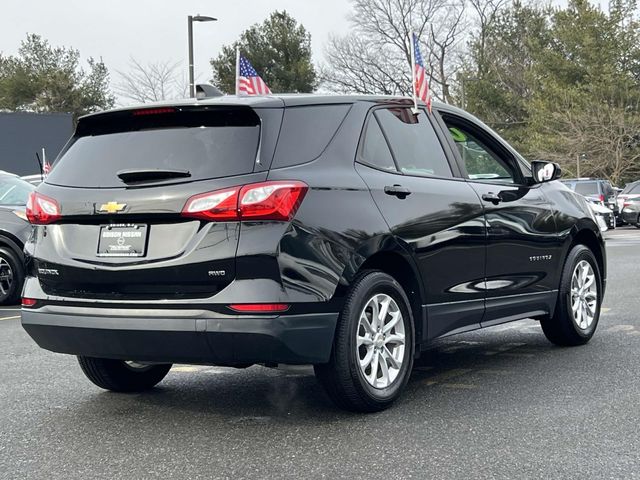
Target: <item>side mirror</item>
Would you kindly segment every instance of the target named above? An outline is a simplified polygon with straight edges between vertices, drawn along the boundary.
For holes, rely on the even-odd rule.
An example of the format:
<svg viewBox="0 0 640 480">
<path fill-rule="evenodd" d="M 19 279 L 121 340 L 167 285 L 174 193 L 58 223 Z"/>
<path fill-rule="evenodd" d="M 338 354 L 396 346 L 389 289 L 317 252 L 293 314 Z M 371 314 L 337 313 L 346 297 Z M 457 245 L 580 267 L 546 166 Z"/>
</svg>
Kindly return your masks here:
<svg viewBox="0 0 640 480">
<path fill-rule="evenodd" d="M 535 183 L 542 183 L 552 181 L 557 179 L 561 177 L 562 173 L 561 168 L 559 164 L 553 162 L 539 161 L 531 161 L 531 166 L 533 177 Z"/>
</svg>

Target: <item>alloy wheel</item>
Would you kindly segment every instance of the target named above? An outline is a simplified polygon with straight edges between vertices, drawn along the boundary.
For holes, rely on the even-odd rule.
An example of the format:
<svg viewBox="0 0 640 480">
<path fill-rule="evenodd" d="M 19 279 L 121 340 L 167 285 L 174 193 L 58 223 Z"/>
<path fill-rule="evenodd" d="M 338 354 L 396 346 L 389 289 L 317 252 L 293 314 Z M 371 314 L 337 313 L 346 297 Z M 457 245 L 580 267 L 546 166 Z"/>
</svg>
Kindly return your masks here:
<svg viewBox="0 0 640 480">
<path fill-rule="evenodd" d="M 6 259 L 0 256 L 0 299 L 3 299 L 10 295 L 14 277 L 13 271 L 10 265 Z"/>
<path fill-rule="evenodd" d="M 596 314 L 598 303 L 598 288 L 594 271 L 590 263 L 585 260 L 581 260 L 576 266 L 573 273 L 571 283 L 571 306 L 574 323 L 582 330 L 587 330 L 592 324 Z"/>
<path fill-rule="evenodd" d="M 405 346 L 405 329 L 403 315 L 396 301 L 390 296 L 386 294 L 377 294 L 366 303 L 360 315 L 357 334 L 357 351 L 360 370 L 367 381 L 372 387 L 379 389 L 387 388 L 395 381 L 399 374 L 404 360 Z"/>
</svg>

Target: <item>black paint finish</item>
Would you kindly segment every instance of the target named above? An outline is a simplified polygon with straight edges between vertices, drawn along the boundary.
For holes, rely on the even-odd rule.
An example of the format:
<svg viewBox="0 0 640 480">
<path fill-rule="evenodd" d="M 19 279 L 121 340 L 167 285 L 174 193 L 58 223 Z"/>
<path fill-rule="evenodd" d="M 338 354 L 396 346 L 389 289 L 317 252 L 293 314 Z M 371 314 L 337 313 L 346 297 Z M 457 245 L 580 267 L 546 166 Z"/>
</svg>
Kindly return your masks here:
<svg viewBox="0 0 640 480">
<path fill-rule="evenodd" d="M 396 278 L 411 294 L 420 345 L 439 336 L 528 317 L 551 314 L 555 305 L 560 273 L 566 254 L 574 242 L 584 243 L 594 250 L 604 277 L 607 271 L 603 240 L 585 201 L 558 182 L 535 184 L 526 177 L 527 162 L 478 120 L 454 108 L 436 105 L 431 122 L 451 169 L 451 176 L 433 177 L 387 171 L 360 163 L 357 158 L 363 130 L 372 109 L 410 107 L 406 98 L 294 96 L 238 99 L 233 97 L 202 101 L 198 105 L 252 108 L 261 119 L 261 142 L 253 174 L 199 181 L 175 179 L 165 184 L 136 187 L 89 189 L 42 184 L 37 191 L 60 202 L 63 218 L 57 224 L 35 227 L 35 236 L 26 246 L 26 254 L 34 260 L 23 294 L 38 301 L 27 327 L 44 347 L 75 354 L 77 342 L 64 345 L 64 335 L 54 335 L 56 317 L 69 319 L 62 327 L 90 340 L 88 327 L 109 329 L 118 324 L 117 342 L 126 342 L 127 328 L 123 318 L 139 318 L 149 311 L 148 338 L 160 339 L 167 323 L 153 318 L 171 318 L 166 311 L 179 311 L 198 349 L 198 363 L 234 363 L 240 350 L 245 361 L 303 363 L 324 361 L 333 339 L 331 333 L 349 286 L 360 270 L 371 265 L 404 274 Z M 180 217 L 180 212 L 188 198 L 195 194 L 266 180 L 300 180 L 310 188 L 291 222 L 207 222 Z M 459 116 L 492 136 L 524 173 L 521 183 L 502 184 L 468 179 L 439 113 Z M 143 258 L 107 258 L 96 256 L 100 226 L 114 223 L 143 223 L 150 226 L 147 253 Z M 255 316 L 231 315 L 227 305 L 235 303 L 288 303 L 291 309 L 281 316 Z M 300 143 L 297 153 L 289 130 L 303 140 L 316 124 L 333 125 L 334 132 L 324 145 Z M 122 214 L 98 214 L 96 207 L 111 200 L 127 204 Z M 296 129 L 281 129 L 288 108 L 297 108 Z M 301 334 L 304 342 L 317 342 L 311 358 L 294 345 Z M 122 358 L 124 354 L 108 344 L 101 344 L 101 355 Z M 162 342 L 152 355 L 140 351 L 140 358 L 162 359 Z M 167 343 L 165 360 L 179 359 L 181 354 Z M 224 339 L 233 338 L 235 346 L 225 354 Z M 58 271 L 59 275 L 38 274 L 38 267 Z M 310 320 L 308 336 L 303 336 L 306 314 Z M 65 169 L 64 155 L 54 168 Z M 135 360 L 135 348 L 125 354 Z M 278 149 L 278 142 L 286 142 L 287 148 Z M 162 316 L 151 312 L 162 307 Z"/>
</svg>

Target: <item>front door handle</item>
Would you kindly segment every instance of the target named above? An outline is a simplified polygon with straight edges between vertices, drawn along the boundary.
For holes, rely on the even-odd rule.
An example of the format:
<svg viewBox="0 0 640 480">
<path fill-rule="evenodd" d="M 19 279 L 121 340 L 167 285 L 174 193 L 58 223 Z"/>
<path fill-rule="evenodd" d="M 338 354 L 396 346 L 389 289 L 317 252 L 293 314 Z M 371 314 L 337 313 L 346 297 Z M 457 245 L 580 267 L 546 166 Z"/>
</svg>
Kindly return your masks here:
<svg viewBox="0 0 640 480">
<path fill-rule="evenodd" d="M 391 186 L 385 186 L 384 189 L 385 194 L 395 196 L 399 198 L 399 199 L 403 199 L 410 195 L 411 191 L 407 188 L 396 184 Z"/>
<path fill-rule="evenodd" d="M 502 199 L 499 195 L 492 192 L 490 192 L 482 195 L 482 200 L 489 202 L 490 202 L 496 205 L 500 203 Z"/>
</svg>

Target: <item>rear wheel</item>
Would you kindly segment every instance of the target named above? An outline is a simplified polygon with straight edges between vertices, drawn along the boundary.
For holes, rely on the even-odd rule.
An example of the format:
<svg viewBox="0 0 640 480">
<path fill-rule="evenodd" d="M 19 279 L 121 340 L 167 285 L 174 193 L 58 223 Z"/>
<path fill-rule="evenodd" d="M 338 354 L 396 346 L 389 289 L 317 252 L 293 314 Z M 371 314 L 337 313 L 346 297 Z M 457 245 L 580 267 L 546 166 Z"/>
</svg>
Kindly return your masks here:
<svg viewBox="0 0 640 480">
<path fill-rule="evenodd" d="M 151 365 L 142 364 L 130 361 L 126 361 L 79 356 L 78 360 L 81 368 L 86 377 L 99 387 L 116 392 L 138 392 L 150 389 L 160 382 L 167 374 L 172 366 L 171 364 Z"/>
<path fill-rule="evenodd" d="M 565 346 L 585 345 L 592 337 L 596 329 L 600 313 L 602 293 L 602 280 L 596 259 L 590 249 L 583 245 L 577 245 L 570 251 L 563 270 L 557 304 L 553 317 L 548 317 L 541 320 L 542 329 L 548 339 L 554 344 Z"/>
<path fill-rule="evenodd" d="M 339 318 L 329 364 L 315 365 L 316 375 L 334 402 L 342 408 L 353 411 L 366 412 L 379 411 L 389 407 L 400 395 L 409 378 L 413 364 L 414 348 L 414 327 L 408 300 L 400 284 L 387 274 L 377 271 L 364 271 L 355 281 Z"/>
<path fill-rule="evenodd" d="M 639 215 L 636 222 L 635 226 L 640 229 L 640 215 Z"/>
<path fill-rule="evenodd" d="M 8 305 L 17 303 L 20 297 L 24 280 L 24 268 L 22 263 L 18 256 L 13 251 L 6 248 L 0 248 L 0 305 Z"/>
</svg>

